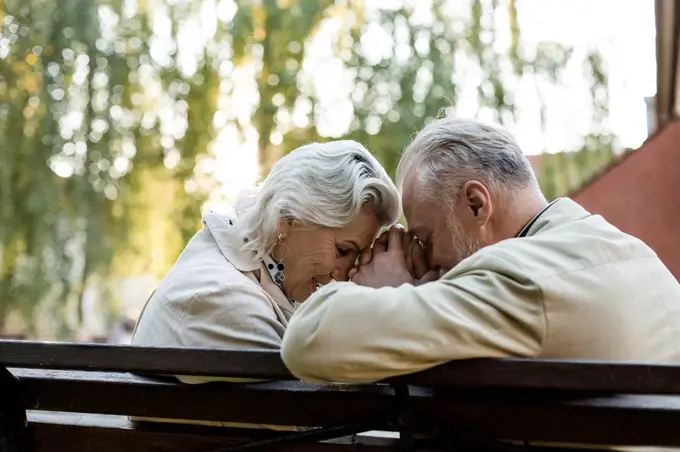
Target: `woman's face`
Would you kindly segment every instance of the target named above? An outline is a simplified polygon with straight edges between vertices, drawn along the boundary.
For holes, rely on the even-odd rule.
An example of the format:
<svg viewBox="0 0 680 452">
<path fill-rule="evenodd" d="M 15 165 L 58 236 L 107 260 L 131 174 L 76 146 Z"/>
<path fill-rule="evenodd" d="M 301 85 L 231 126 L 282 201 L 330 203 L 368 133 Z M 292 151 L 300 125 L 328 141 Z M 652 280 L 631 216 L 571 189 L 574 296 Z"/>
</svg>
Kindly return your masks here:
<svg viewBox="0 0 680 452">
<path fill-rule="evenodd" d="M 370 247 L 380 228 L 377 216 L 364 206 L 356 219 L 346 227 L 340 228 L 314 227 L 306 227 L 296 222 L 287 222 L 281 225 L 280 230 L 282 234 L 281 241 L 273 250 L 272 256 L 285 265 L 283 287 L 288 297 L 300 302 L 305 300 L 317 289 L 317 283 L 326 284 L 332 280 L 347 281 L 349 271 L 362 251 Z"/>
</svg>

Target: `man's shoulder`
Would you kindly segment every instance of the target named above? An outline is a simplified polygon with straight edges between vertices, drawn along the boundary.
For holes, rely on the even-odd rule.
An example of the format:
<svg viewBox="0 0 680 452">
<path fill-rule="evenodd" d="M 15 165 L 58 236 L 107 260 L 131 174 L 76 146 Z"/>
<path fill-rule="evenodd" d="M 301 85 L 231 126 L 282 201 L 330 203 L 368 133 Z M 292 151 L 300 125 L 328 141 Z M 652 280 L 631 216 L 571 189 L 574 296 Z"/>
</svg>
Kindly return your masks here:
<svg viewBox="0 0 680 452">
<path fill-rule="evenodd" d="M 460 264 L 468 268 L 481 268 L 518 275 L 536 280 L 567 273 L 583 271 L 605 265 L 612 266 L 625 262 L 630 265 L 631 261 L 644 261 L 647 266 L 650 261 L 658 261 L 656 254 L 640 240 L 617 229 L 598 216 L 593 216 L 582 220 L 557 227 L 543 233 L 526 237 L 508 239 L 482 249 Z"/>
</svg>

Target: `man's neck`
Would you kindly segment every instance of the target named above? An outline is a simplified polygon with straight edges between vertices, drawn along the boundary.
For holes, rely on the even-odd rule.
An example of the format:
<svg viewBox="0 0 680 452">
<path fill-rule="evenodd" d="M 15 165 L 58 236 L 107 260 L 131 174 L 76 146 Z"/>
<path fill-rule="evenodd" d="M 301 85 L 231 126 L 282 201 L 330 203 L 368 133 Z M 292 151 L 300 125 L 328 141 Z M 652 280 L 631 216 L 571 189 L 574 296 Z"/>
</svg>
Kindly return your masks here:
<svg viewBox="0 0 680 452">
<path fill-rule="evenodd" d="M 538 189 L 532 187 L 518 192 L 514 192 L 512 198 L 508 199 L 502 207 L 503 210 L 498 218 L 503 218 L 502 224 L 498 224 L 498 234 L 499 240 L 514 237 L 537 215 L 548 206 L 548 202 Z"/>
</svg>

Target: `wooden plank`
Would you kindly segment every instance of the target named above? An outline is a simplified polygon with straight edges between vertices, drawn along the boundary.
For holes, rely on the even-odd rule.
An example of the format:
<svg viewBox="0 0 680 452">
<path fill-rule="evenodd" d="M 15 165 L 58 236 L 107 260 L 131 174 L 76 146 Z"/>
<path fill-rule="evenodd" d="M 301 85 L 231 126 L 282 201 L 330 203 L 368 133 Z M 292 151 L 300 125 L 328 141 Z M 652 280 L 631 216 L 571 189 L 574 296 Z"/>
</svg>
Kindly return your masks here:
<svg viewBox="0 0 680 452">
<path fill-rule="evenodd" d="M 613 446 L 680 446 L 680 430 L 676 428 L 680 423 L 680 396 L 666 396 L 628 395 L 586 398 L 562 397 L 541 397 L 516 393 L 496 396 L 452 395 L 439 394 L 413 402 L 412 409 L 415 417 L 419 419 L 423 416 L 433 425 L 438 425 L 444 431 L 450 429 L 483 438 L 497 438 L 535 443 L 556 443 Z"/>
<path fill-rule="evenodd" d="M 680 19 L 680 0 L 655 0 L 656 40 L 657 75 L 657 92 L 655 98 L 656 127 L 658 131 L 677 116 L 678 62 Z"/>
<path fill-rule="evenodd" d="M 48 451 L 53 452 L 68 451 L 117 452 L 121 450 L 128 452 L 146 452 L 150 450 L 166 452 L 205 452 L 209 449 L 226 447 L 274 436 L 267 432 L 238 429 L 174 426 L 170 429 L 159 426 L 146 425 L 141 427 L 119 416 L 78 415 L 74 414 L 33 412 L 29 414 L 29 427 L 35 438 L 36 452 Z M 338 438 L 320 443 L 285 447 L 272 449 L 299 452 L 390 452 L 397 450 L 395 439 L 377 437 L 363 434 Z M 454 450 L 462 452 L 526 452 L 524 445 L 516 446 L 478 438 L 464 437 L 453 440 L 449 438 L 416 438 L 414 452 Z M 548 447 L 534 446 L 530 449 L 536 452 L 595 452 L 595 449 L 561 447 L 557 449 Z"/>
<path fill-rule="evenodd" d="M 669 394 L 680 395 L 680 365 L 654 364 L 630 362 L 609 362 L 561 360 L 517 359 L 479 359 L 473 360 L 454 361 L 417 374 L 395 379 L 413 385 L 466 389 L 528 389 L 533 390 L 593 392 L 637 394 Z"/>
<path fill-rule="evenodd" d="M 395 379 L 412 385 L 472 389 L 517 389 L 579 391 L 639 394 L 680 394 L 680 365 L 635 363 L 523 359 L 481 359 L 451 362 L 424 372 Z M 149 348 L 96 344 L 72 344 L 0 341 L 0 365 L 12 367 L 131 372 L 146 374 L 169 374 L 204 375 L 277 380 L 294 379 L 282 362 L 277 351 L 168 348 Z"/>
<path fill-rule="evenodd" d="M 391 389 L 385 386 L 315 385 L 298 382 L 272 382 L 252 385 L 216 384 L 190 386 L 149 380 L 129 375 L 102 375 L 83 372 L 50 372 L 16 370 L 24 387 L 27 407 L 33 409 L 125 414 L 267 424 L 328 426 L 367 421 L 395 413 Z M 556 442 L 580 442 L 588 444 L 611 444 L 680 446 L 680 405 L 680 396 L 635 395 L 579 398 L 561 393 L 545 392 L 537 394 L 525 391 L 449 391 L 411 387 L 410 408 L 417 423 L 415 430 L 421 433 L 433 430 L 465 432 L 479 437 Z"/>
<path fill-rule="evenodd" d="M 383 386 L 360 387 L 344 385 L 316 385 L 293 381 L 246 384 L 217 383 L 194 385 L 182 385 L 178 383 L 154 380 L 127 374 L 63 371 L 51 371 L 12 369 L 22 382 L 25 406 L 29 409 L 109 414 L 125 414 L 135 416 L 283 425 L 319 426 L 340 425 L 372 420 L 390 412 L 394 404 L 391 388 Z"/>
<path fill-rule="evenodd" d="M 123 346 L 107 344 L 59 343 L 19 341 L 0 341 L 0 365 L 15 367 L 79 370 L 133 372 L 143 374 L 198 375 L 224 376 L 238 378 L 293 379 L 276 351 L 248 350 L 228 350 L 204 348 L 166 348 Z"/>
<path fill-rule="evenodd" d="M 56 452 L 64 451 L 91 452 L 147 452 L 151 450 L 165 452 L 204 452 L 216 448 L 223 448 L 273 436 L 271 432 L 252 430 L 172 425 L 171 429 L 160 425 L 135 425 L 122 416 L 85 415 L 61 413 L 29 412 L 29 428 L 34 436 L 35 448 L 37 452 L 45 451 Z M 315 444 L 286 447 L 284 450 L 298 452 L 333 452 L 374 451 L 378 452 L 394 450 L 395 439 L 379 438 L 355 435 Z"/>
</svg>

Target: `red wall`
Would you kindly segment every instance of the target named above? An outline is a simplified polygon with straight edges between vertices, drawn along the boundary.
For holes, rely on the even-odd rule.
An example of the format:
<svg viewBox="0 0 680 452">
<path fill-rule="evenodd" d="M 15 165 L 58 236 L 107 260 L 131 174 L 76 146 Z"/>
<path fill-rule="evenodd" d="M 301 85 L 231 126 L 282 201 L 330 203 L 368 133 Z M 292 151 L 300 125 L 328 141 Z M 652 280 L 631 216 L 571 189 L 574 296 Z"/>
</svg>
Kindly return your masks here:
<svg viewBox="0 0 680 452">
<path fill-rule="evenodd" d="M 642 147 L 626 157 L 618 164 L 614 166 L 581 191 L 570 197 L 592 213 L 600 214 L 620 229 L 641 239 L 654 249 L 678 280 L 680 280 L 680 122 L 674 122 L 644 143 Z"/>
</svg>

